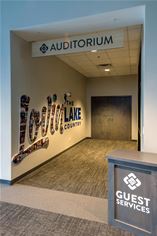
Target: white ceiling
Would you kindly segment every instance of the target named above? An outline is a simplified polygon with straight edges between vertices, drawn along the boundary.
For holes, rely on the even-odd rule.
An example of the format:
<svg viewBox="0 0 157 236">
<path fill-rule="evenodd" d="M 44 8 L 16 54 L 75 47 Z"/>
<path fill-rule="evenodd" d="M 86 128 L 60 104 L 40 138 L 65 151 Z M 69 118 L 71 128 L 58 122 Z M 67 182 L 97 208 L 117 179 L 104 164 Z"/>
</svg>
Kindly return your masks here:
<svg viewBox="0 0 157 236">
<path fill-rule="evenodd" d="M 124 34 L 124 47 L 115 49 L 103 50 L 98 51 L 95 53 L 91 52 L 73 53 L 74 54 L 58 55 L 57 57 L 68 65 L 87 77 L 103 77 L 124 75 L 128 75 L 137 74 L 138 72 L 138 67 L 140 50 L 141 36 L 142 27 L 141 25 L 137 25 L 135 26 L 127 27 L 123 28 Z M 100 64 L 111 64 L 110 68 L 110 72 L 105 72 L 103 67 L 97 66 Z"/>
</svg>

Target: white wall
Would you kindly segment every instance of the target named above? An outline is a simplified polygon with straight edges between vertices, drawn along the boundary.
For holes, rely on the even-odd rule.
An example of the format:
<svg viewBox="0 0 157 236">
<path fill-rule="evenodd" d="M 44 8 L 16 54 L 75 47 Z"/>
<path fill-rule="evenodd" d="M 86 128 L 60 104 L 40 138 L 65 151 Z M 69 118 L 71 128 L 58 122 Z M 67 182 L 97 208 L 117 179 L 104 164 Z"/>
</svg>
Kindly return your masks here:
<svg viewBox="0 0 157 236">
<path fill-rule="evenodd" d="M 157 10 L 157 3 L 156 1 L 152 1 L 147 5 L 146 10 L 145 25 L 144 46 L 145 50 L 144 51 L 143 68 L 143 72 L 144 78 L 142 82 L 143 82 L 143 132 L 143 150 L 149 152 L 153 152 L 157 153 L 157 98 L 157 46 L 155 46 L 155 42 L 157 42 L 157 32 L 156 28 Z"/>
<path fill-rule="evenodd" d="M 52 136 L 48 130 L 49 145 L 47 149 L 43 149 L 36 151 L 29 155 L 20 163 L 12 166 L 12 179 L 13 179 L 29 170 L 45 161 L 86 137 L 86 116 L 85 112 L 86 100 L 86 78 L 65 64 L 54 56 L 52 56 L 41 58 L 31 58 L 31 44 L 12 34 L 11 41 L 12 50 L 11 53 L 12 82 L 12 126 L 12 156 L 18 153 L 19 141 L 19 100 L 22 94 L 31 97 L 28 118 L 32 107 L 41 113 L 42 106 L 47 106 L 47 96 L 50 95 L 57 94 L 58 98 L 57 102 L 62 103 L 64 102 L 64 92 L 71 92 L 72 94 L 71 100 L 73 100 L 75 106 L 81 107 L 81 116 L 82 120 L 80 126 L 65 130 L 63 134 L 61 134 L 57 131 Z M 26 144 L 25 148 L 30 145 L 28 138 L 28 123 L 27 121 Z M 39 134 L 37 140 L 41 138 L 41 129 L 39 129 Z"/>
<path fill-rule="evenodd" d="M 87 80 L 87 121 L 88 135 L 90 138 L 91 134 L 91 97 L 94 96 L 132 96 L 132 138 L 133 140 L 137 140 L 138 136 L 138 81 L 137 76 L 123 76 L 119 77 L 114 76 L 116 77 L 98 78 L 92 78 Z"/>
<path fill-rule="evenodd" d="M 2 20 L 1 36 L 1 58 L 3 59 L 1 62 L 2 69 L 1 74 L 1 108 L 0 112 L 1 116 L 1 144 L 2 172 L 1 179 L 11 180 L 11 79 L 10 56 L 10 31 L 19 28 L 48 23 L 56 21 L 66 20 L 84 16 L 108 12 L 116 10 L 123 9 L 144 4 L 146 6 L 145 15 L 144 36 L 145 42 L 144 46 L 146 51 L 143 55 L 142 65 L 146 65 L 143 69 L 142 80 L 143 106 L 143 122 L 142 126 L 144 131 L 142 139 L 142 150 L 149 152 L 157 152 L 156 138 L 157 128 L 156 122 L 157 112 L 157 92 L 156 94 L 157 82 L 156 78 L 157 70 L 156 62 L 157 60 L 157 49 L 156 45 L 157 39 L 156 23 L 157 15 L 156 16 L 157 8 L 157 1 L 152 1 L 140 0 L 134 1 L 130 0 L 122 1 L 107 1 L 109 0 L 99 1 L 95 0 L 90 2 L 88 1 L 28 1 L 4 1 L 1 3 L 2 7 L 2 13 L 0 16 Z"/>
<path fill-rule="evenodd" d="M 1 132 L 2 134 L 1 125 L 1 113 L 2 115 L 1 110 L 2 112 L 1 105 L 1 100 L 2 98 L 0 94 L 0 180 L 2 177 L 2 158 L 1 154 L 2 154 L 1 146 L 2 142 L 1 137 L 2 139 Z M 1 95 L 2 81 L 2 72 L 1 63 L 2 63 L 1 61 L 2 57 L 2 53 L 1 46 L 0 47 L 0 93 Z M 1 44 L 1 39 L 2 37 L 1 38 L 2 30 L 2 16 L 1 18 L 2 12 L 2 3 L 0 0 L 0 46 Z"/>
</svg>

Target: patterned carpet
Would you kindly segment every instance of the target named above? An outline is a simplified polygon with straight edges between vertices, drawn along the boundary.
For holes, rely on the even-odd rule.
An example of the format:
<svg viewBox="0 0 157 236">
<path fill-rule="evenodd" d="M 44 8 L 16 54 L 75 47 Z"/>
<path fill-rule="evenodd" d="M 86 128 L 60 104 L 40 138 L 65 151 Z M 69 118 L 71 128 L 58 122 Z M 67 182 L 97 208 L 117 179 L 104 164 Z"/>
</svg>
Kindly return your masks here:
<svg viewBox="0 0 157 236">
<path fill-rule="evenodd" d="M 0 235 L 5 236 L 133 236 L 133 234 L 120 230 L 104 224 L 72 217 L 62 215 L 41 210 L 34 209 L 22 206 L 1 202 L 0 205 Z"/>
<path fill-rule="evenodd" d="M 107 198 L 107 162 L 105 159 L 106 156 L 110 151 L 118 149 L 126 149 L 137 150 L 137 143 L 133 141 L 112 141 L 92 139 L 85 139 L 85 140 L 66 151 L 35 171 L 25 177 L 18 183 L 23 184 L 42 188 L 46 188 L 55 190 L 87 195 L 97 197 L 103 198 Z"/>
</svg>

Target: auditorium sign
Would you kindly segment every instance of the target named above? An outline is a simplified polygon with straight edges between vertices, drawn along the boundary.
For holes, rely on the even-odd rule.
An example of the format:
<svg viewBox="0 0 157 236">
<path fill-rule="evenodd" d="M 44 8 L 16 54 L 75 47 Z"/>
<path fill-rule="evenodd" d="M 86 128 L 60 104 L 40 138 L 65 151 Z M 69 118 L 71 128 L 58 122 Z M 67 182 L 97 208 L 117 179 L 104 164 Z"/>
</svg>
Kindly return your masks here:
<svg viewBox="0 0 157 236">
<path fill-rule="evenodd" d="M 75 36 L 76 37 L 71 37 L 52 40 L 39 42 L 33 42 L 32 45 L 32 57 L 38 57 L 52 55 L 64 54 L 80 52 L 85 52 L 93 50 L 93 49 L 98 50 L 110 49 L 123 47 L 124 43 L 124 34 L 123 30 L 113 30 L 115 31 L 101 32 L 100 32 L 92 34 Z"/>
<path fill-rule="evenodd" d="M 74 102 L 70 98 L 72 93 L 64 93 L 64 102 L 61 103 L 57 102 L 57 95 L 49 96 L 47 98 L 47 106 L 42 106 L 41 112 L 34 109 L 30 109 L 30 97 L 26 95 L 22 95 L 20 99 L 20 122 L 19 127 L 20 125 L 19 140 L 19 151 L 12 159 L 12 163 L 16 164 L 20 163 L 24 158 L 33 152 L 43 148 L 48 148 L 49 144 L 49 138 L 47 134 L 53 135 L 58 131 L 61 135 L 65 131 L 81 125 L 81 119 L 82 121 L 81 112 L 81 107 L 75 106 Z M 25 147 L 28 142 L 32 145 Z M 28 136 L 28 140 L 26 140 L 27 138 Z"/>
</svg>

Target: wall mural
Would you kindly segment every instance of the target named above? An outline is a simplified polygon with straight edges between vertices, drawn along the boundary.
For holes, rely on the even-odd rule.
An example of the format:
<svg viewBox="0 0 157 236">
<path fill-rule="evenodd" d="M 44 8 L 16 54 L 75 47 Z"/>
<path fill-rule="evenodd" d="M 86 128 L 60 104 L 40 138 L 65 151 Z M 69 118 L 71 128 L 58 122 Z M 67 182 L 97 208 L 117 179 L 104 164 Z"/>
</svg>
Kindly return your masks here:
<svg viewBox="0 0 157 236">
<path fill-rule="evenodd" d="M 49 130 L 51 135 L 53 135 L 58 131 L 62 135 L 64 131 L 81 125 L 81 107 L 74 107 L 74 101 L 70 100 L 71 93 L 64 93 L 64 102 L 61 104 L 57 103 L 57 95 L 49 96 L 47 98 L 47 107 L 45 106 L 42 107 L 41 113 L 34 109 L 29 110 L 30 101 L 30 97 L 26 95 L 22 95 L 20 99 L 20 121 L 19 150 L 18 154 L 14 155 L 12 159 L 12 163 L 16 164 L 20 163 L 23 159 L 33 152 L 42 149 L 47 149 L 49 145 L 49 139 L 47 136 Z M 25 148 L 26 138 L 26 134 L 28 131 L 28 140 L 31 145 Z M 42 137 L 38 140 L 37 140 L 40 130 Z M 28 124 L 28 129 L 27 127 Z"/>
</svg>

